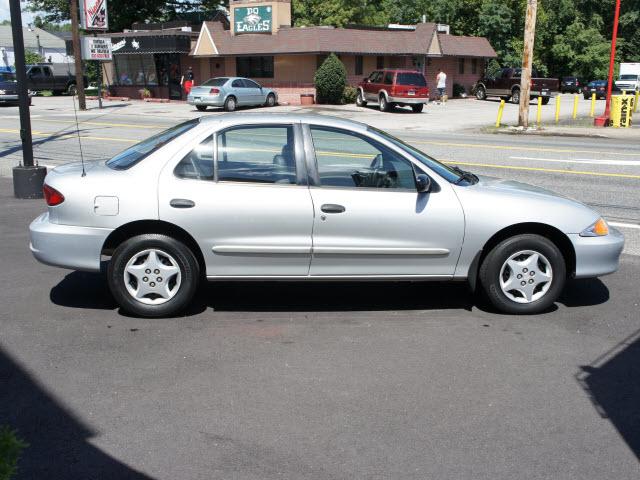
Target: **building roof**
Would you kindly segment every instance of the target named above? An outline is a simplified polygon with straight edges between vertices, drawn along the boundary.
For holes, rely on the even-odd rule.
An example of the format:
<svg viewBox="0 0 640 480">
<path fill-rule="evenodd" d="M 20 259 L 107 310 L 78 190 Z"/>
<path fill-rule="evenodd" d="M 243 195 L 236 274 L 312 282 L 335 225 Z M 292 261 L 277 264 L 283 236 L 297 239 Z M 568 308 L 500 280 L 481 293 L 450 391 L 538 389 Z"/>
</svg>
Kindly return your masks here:
<svg viewBox="0 0 640 480">
<path fill-rule="evenodd" d="M 43 48 L 65 49 L 65 41 L 50 33 L 40 28 L 34 28 L 31 30 L 23 26 L 23 35 L 25 48 L 34 50 L 38 48 L 38 36 L 39 38 L 40 46 Z M 0 28 L 0 47 L 8 47 L 13 48 L 12 26 L 8 25 L 2 25 Z"/>
<path fill-rule="evenodd" d="M 459 56 L 474 57 L 495 58 L 498 56 L 487 39 L 483 37 L 458 36 L 440 33 L 437 35 L 440 46 L 442 56 Z"/>
</svg>

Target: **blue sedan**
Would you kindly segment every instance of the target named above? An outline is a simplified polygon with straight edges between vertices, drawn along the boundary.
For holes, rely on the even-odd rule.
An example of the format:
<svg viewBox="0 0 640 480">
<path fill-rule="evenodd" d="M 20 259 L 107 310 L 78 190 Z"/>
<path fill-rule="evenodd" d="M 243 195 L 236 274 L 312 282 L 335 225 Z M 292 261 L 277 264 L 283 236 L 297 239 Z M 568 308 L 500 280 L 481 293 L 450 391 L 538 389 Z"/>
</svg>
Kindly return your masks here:
<svg viewBox="0 0 640 480">
<path fill-rule="evenodd" d="M 205 111 L 209 106 L 222 107 L 227 111 L 233 111 L 240 106 L 258 106 L 262 105 L 271 107 L 277 104 L 277 94 L 274 90 L 263 87 L 256 82 L 250 79 L 239 77 L 217 77 L 208 80 L 199 86 L 194 86 L 188 96 L 188 103 L 195 106 L 200 111 Z"/>
</svg>

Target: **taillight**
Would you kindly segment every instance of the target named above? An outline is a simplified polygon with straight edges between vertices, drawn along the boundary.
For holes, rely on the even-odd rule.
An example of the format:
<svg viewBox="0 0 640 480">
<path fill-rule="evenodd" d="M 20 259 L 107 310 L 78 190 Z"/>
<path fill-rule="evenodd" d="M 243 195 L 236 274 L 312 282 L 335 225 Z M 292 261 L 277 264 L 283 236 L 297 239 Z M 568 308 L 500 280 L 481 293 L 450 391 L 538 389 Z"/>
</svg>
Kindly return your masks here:
<svg viewBox="0 0 640 480">
<path fill-rule="evenodd" d="M 60 192 L 46 184 L 43 184 L 43 192 L 45 200 L 48 206 L 55 206 L 60 204 L 64 202 L 65 198 Z"/>
<path fill-rule="evenodd" d="M 212 94 L 217 94 L 221 91 L 217 88 L 211 88 L 209 93 Z"/>
</svg>

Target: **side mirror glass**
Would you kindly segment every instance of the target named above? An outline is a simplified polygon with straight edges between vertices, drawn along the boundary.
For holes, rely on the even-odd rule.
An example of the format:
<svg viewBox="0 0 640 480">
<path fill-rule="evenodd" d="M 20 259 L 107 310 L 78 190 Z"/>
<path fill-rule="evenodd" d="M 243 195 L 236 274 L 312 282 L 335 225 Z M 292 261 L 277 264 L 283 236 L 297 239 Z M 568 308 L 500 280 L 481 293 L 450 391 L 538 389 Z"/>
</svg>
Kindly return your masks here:
<svg viewBox="0 0 640 480">
<path fill-rule="evenodd" d="M 432 184 L 431 180 L 429 176 L 425 174 L 420 174 L 416 176 L 416 181 L 417 189 L 418 193 L 427 193 L 431 191 Z"/>
</svg>

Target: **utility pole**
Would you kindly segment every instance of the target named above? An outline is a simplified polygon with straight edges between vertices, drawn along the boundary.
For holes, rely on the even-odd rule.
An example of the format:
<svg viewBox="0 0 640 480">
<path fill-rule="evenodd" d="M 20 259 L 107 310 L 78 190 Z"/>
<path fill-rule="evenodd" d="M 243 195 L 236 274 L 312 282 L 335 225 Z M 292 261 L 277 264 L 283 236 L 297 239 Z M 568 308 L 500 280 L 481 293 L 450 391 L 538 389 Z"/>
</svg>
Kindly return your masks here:
<svg viewBox="0 0 640 480">
<path fill-rule="evenodd" d="M 79 110 L 86 110 L 86 105 L 84 79 L 82 68 L 82 54 L 81 49 L 79 28 L 78 11 L 78 0 L 70 0 L 70 12 L 72 27 L 72 40 L 74 56 L 76 83 L 76 89 L 77 91 Z"/>
<path fill-rule="evenodd" d="M 23 161 L 21 165 L 13 168 L 13 175 L 14 195 L 18 198 L 42 198 L 42 187 L 46 171 L 45 167 L 34 166 L 34 162 L 29 107 L 30 99 L 28 94 L 24 44 L 21 13 L 20 0 L 10 0 L 10 12 L 16 73 L 17 86 L 19 105 L 20 127 L 20 135 L 22 146 Z"/>
<path fill-rule="evenodd" d="M 527 0 L 527 5 L 525 25 L 524 40 L 520 92 L 519 113 L 518 125 L 527 128 L 528 124 L 530 96 L 531 75 L 534 45 L 537 9 L 537 0 Z"/>
<path fill-rule="evenodd" d="M 611 47 L 609 67 L 607 87 L 607 94 L 605 104 L 605 111 L 603 115 L 595 118 L 594 122 L 594 126 L 602 127 L 607 126 L 609 120 L 610 114 L 611 97 L 613 82 L 613 78 L 615 63 L 616 45 L 618 29 L 620 9 L 620 0 L 616 0 L 616 3 L 614 13 L 614 22 L 613 27 Z"/>
</svg>

